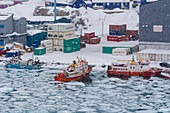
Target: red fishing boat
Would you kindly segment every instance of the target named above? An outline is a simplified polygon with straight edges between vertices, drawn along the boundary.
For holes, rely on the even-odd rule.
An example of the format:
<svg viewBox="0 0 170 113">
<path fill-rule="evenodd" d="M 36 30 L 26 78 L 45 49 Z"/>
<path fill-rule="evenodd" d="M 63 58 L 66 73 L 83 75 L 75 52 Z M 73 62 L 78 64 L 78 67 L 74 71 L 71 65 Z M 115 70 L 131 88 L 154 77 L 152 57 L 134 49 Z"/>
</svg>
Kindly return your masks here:
<svg viewBox="0 0 170 113">
<path fill-rule="evenodd" d="M 74 59 L 73 64 L 69 65 L 69 67 L 62 72 L 64 73 L 59 73 L 54 77 L 56 81 L 68 82 L 71 81 L 83 79 L 89 76 L 90 72 L 92 71 L 92 67 L 90 67 L 86 61 L 78 59 L 77 63 Z"/>
<path fill-rule="evenodd" d="M 148 77 L 160 75 L 162 71 L 162 69 L 158 68 L 152 68 L 148 65 L 151 63 L 147 60 L 142 60 L 137 63 L 134 60 L 134 58 L 131 59 L 133 60 L 129 62 L 125 64 L 126 63 L 122 64 L 124 63 L 119 64 L 121 63 L 111 63 L 113 64 L 108 66 L 108 71 L 107 69 L 108 76 L 116 75 L 117 76 L 135 76 Z"/>
</svg>

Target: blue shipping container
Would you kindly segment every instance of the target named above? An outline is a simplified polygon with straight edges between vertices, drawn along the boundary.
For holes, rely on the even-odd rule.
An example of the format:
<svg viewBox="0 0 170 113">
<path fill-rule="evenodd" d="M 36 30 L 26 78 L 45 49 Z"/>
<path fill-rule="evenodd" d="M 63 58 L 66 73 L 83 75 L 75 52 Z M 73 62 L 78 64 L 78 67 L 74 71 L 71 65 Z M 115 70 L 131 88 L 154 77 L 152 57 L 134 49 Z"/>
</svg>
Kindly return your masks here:
<svg viewBox="0 0 170 113">
<path fill-rule="evenodd" d="M 110 30 L 109 33 L 109 35 L 116 35 L 121 36 L 122 34 L 123 36 L 122 31 L 114 30 Z"/>
</svg>

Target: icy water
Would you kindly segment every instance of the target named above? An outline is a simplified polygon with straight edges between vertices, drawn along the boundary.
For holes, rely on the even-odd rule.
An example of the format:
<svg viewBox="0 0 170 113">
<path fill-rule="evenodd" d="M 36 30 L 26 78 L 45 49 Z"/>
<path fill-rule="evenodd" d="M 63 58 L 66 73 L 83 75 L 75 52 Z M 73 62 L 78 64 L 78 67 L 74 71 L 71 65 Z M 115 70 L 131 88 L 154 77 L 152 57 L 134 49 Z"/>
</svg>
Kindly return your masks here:
<svg viewBox="0 0 170 113">
<path fill-rule="evenodd" d="M 170 81 L 154 77 L 147 80 L 142 78 L 133 77 L 128 80 L 123 80 L 116 78 L 108 78 L 106 72 L 107 71 L 93 71 L 90 77 L 92 81 L 83 83 L 84 82 L 70 82 L 65 84 L 56 82 L 54 80 L 55 73 L 57 73 L 57 70 L 50 70 L 46 69 L 38 71 L 25 70 L 7 69 L 0 67 L 0 112 L 5 113 L 5 112 L 16 113 L 79 113 L 118 113 L 122 112 L 126 113 L 130 112 L 143 113 L 153 113 L 157 112 L 170 113 Z"/>
</svg>

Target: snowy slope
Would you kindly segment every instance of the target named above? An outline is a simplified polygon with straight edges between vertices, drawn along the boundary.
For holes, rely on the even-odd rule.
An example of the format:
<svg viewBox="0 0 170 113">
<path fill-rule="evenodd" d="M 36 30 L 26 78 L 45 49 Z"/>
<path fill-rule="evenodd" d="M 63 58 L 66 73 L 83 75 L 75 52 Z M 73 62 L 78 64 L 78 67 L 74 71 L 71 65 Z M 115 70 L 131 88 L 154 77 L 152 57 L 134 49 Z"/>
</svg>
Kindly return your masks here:
<svg viewBox="0 0 170 113">
<path fill-rule="evenodd" d="M 0 13 L 13 13 L 15 18 L 25 17 L 28 19 L 26 20 L 39 21 L 44 21 L 42 20 L 46 21 L 44 20 L 48 21 L 52 21 L 53 19 L 53 17 L 49 17 L 37 16 L 33 16 L 33 13 L 36 7 L 39 6 L 44 6 L 44 1 L 40 0 L 30 0 L 27 2 L 23 2 L 23 4 L 18 4 L 12 7 L 9 7 L 5 9 L 0 9 Z"/>
</svg>

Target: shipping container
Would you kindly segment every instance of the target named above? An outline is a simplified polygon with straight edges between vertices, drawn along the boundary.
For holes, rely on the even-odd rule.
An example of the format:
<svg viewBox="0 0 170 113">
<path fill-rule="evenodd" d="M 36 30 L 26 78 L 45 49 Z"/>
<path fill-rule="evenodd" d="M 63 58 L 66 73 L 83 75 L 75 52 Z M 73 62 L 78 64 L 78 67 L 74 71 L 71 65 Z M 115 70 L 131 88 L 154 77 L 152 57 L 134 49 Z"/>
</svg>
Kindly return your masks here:
<svg viewBox="0 0 170 113">
<path fill-rule="evenodd" d="M 94 38 L 95 36 L 95 32 L 91 32 L 93 33 L 86 33 L 84 34 L 84 38 L 87 39 Z"/>
<path fill-rule="evenodd" d="M 63 46 L 53 46 L 53 51 L 58 51 L 62 52 L 63 50 Z"/>
<path fill-rule="evenodd" d="M 116 35 L 120 36 L 123 35 L 122 31 L 114 30 L 109 30 L 109 35 L 115 35 L 118 36 Z"/>
<path fill-rule="evenodd" d="M 107 41 L 113 41 L 120 42 L 121 40 L 121 36 L 107 36 Z"/>
<path fill-rule="evenodd" d="M 130 49 L 130 53 L 128 54 L 132 54 L 133 52 L 133 48 L 131 47 L 107 47 L 103 46 L 102 49 L 102 53 L 111 54 L 112 54 L 112 50 L 118 48 L 129 48 Z"/>
<path fill-rule="evenodd" d="M 80 44 L 76 44 L 78 45 L 66 46 L 64 46 L 64 53 L 70 53 L 78 51 L 80 51 Z"/>
<path fill-rule="evenodd" d="M 112 49 L 112 55 L 119 56 L 124 56 L 130 54 L 130 48 L 114 48 L 116 49 Z"/>
<path fill-rule="evenodd" d="M 89 39 L 87 39 L 85 40 L 86 44 L 99 44 L 101 40 L 101 38 L 97 37 Z"/>
<path fill-rule="evenodd" d="M 48 31 L 51 31 L 62 32 L 75 31 L 75 24 L 69 23 L 58 23 L 56 24 L 49 24 L 48 27 Z"/>
<path fill-rule="evenodd" d="M 45 47 L 42 47 L 34 49 L 34 55 L 41 55 L 46 54 L 46 48 Z"/>
<path fill-rule="evenodd" d="M 52 46 L 50 47 L 46 47 L 46 53 L 50 53 L 53 52 L 53 47 Z"/>
<path fill-rule="evenodd" d="M 76 37 L 78 38 L 65 39 L 64 40 L 64 46 L 70 46 L 78 44 L 80 45 L 80 37 Z"/>
<path fill-rule="evenodd" d="M 52 47 L 53 46 L 52 41 L 53 40 L 43 40 L 45 41 L 41 41 L 41 47 Z"/>
</svg>

